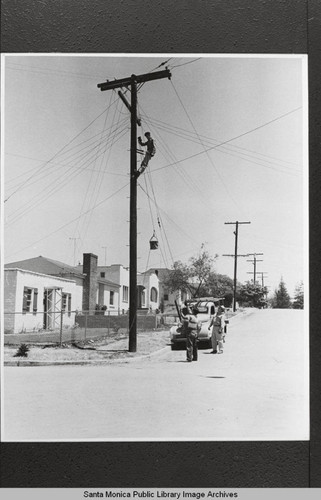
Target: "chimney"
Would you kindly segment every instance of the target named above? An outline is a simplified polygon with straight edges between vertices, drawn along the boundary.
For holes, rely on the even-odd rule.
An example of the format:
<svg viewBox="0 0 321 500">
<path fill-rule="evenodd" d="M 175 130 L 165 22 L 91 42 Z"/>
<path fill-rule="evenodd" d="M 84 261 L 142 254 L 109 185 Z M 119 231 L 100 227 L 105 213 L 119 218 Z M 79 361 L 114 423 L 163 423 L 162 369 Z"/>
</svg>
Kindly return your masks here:
<svg viewBox="0 0 321 500">
<path fill-rule="evenodd" d="M 90 314 L 94 314 L 96 304 L 97 292 L 97 267 L 98 257 L 91 253 L 83 254 L 83 274 L 85 274 L 85 278 L 83 288 L 83 311 L 90 311 Z"/>
</svg>

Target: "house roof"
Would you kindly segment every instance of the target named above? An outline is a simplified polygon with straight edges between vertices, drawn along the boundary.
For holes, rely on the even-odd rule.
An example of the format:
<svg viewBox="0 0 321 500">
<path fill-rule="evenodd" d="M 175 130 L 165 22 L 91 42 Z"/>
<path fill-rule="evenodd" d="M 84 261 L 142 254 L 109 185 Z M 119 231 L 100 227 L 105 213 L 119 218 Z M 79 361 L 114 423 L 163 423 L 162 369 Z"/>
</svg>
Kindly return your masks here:
<svg viewBox="0 0 321 500">
<path fill-rule="evenodd" d="M 33 258 L 9 263 L 4 266 L 6 268 L 17 268 L 31 271 L 36 272 L 43 274 L 56 276 L 71 275 L 84 279 L 84 275 L 76 270 L 75 268 L 64 263 L 40 256 Z"/>
<path fill-rule="evenodd" d="M 97 282 L 106 285 L 111 286 L 117 288 L 121 288 L 121 285 L 111 281 L 107 279 L 98 277 Z"/>
<path fill-rule="evenodd" d="M 80 271 L 78 266 L 74 267 L 58 261 L 39 256 L 34 258 L 9 263 L 4 266 L 6 268 L 17 268 L 29 271 L 47 275 L 56 276 L 69 276 L 78 277 L 85 280 L 85 275 Z M 97 282 L 116 288 L 120 288 L 120 285 L 107 279 L 97 277 Z"/>
<path fill-rule="evenodd" d="M 144 272 L 140 274 L 148 274 L 155 273 L 155 271 L 157 271 L 159 280 L 161 281 L 173 270 L 171 270 L 167 268 L 151 268 Z"/>
</svg>

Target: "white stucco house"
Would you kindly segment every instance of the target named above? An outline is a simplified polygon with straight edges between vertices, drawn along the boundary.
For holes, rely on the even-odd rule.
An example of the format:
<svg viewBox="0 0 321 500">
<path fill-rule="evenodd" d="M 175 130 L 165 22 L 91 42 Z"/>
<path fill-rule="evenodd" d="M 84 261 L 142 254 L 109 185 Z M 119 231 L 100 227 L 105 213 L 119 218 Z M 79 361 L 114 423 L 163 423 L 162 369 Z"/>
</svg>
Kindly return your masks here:
<svg viewBox="0 0 321 500">
<path fill-rule="evenodd" d="M 61 321 L 64 328 L 73 326 L 75 322 L 75 310 L 81 303 L 81 294 L 79 288 L 74 280 L 51 276 L 27 270 L 16 268 L 5 268 L 4 273 L 4 329 L 5 333 L 20 333 L 33 331 L 38 332 L 42 330 L 60 329 Z"/>
<path fill-rule="evenodd" d="M 4 328 L 6 332 L 36 331 L 60 328 L 61 316 L 59 311 L 63 311 L 63 325 L 68 326 L 75 324 L 75 311 L 85 311 L 89 314 L 95 314 L 96 307 L 101 308 L 106 305 L 105 315 L 109 312 L 119 312 L 119 285 L 97 276 L 97 257 L 92 254 L 84 254 L 84 273 L 69 265 L 50 259 L 41 256 L 11 263 L 5 265 L 4 274 L 4 302 L 5 306 L 4 323 Z"/>
<path fill-rule="evenodd" d="M 180 290 L 177 290 L 173 292 L 169 290 L 165 283 L 166 277 L 173 271 L 167 268 L 152 268 L 147 271 L 147 273 L 156 275 L 158 279 L 159 295 L 158 304 L 159 302 L 159 309 L 163 312 L 174 310 L 176 309 L 175 302 L 176 301 L 180 307 L 184 301 L 191 298 L 191 294 Z"/>
<path fill-rule="evenodd" d="M 156 311 L 159 307 L 159 281 L 157 275 L 152 270 L 145 273 L 137 273 L 137 309 L 140 310 Z M 120 288 L 119 293 L 119 305 L 120 313 L 126 313 L 129 308 L 129 268 L 119 264 L 115 264 L 108 266 L 98 266 L 98 275 L 100 279 L 107 279 L 118 284 Z"/>
<path fill-rule="evenodd" d="M 129 307 L 129 269 L 121 264 L 116 264 L 109 266 L 98 266 L 98 257 L 91 253 L 84 253 L 83 258 L 83 264 L 75 267 L 42 256 L 6 264 L 4 271 L 4 301 L 5 305 L 4 328 L 7 333 L 12 332 L 37 331 L 61 328 L 61 310 L 63 315 L 63 326 L 68 327 L 75 323 L 75 313 L 81 312 L 89 315 L 101 314 L 127 314 Z M 137 274 L 137 310 L 143 312 L 155 311 L 159 309 L 160 302 L 159 281 L 157 273 L 153 270 Z"/>
</svg>

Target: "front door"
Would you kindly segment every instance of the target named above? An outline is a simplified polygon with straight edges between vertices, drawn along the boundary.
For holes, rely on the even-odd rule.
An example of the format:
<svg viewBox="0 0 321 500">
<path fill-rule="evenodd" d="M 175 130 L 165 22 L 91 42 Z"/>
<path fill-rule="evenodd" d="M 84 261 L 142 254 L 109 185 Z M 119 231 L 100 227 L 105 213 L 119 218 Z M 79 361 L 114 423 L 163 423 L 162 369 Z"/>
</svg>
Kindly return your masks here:
<svg viewBox="0 0 321 500">
<path fill-rule="evenodd" d="M 62 304 L 62 288 L 49 288 L 44 290 L 44 309 L 43 328 L 46 330 L 51 329 L 55 329 L 60 328 L 60 323 Z"/>
</svg>

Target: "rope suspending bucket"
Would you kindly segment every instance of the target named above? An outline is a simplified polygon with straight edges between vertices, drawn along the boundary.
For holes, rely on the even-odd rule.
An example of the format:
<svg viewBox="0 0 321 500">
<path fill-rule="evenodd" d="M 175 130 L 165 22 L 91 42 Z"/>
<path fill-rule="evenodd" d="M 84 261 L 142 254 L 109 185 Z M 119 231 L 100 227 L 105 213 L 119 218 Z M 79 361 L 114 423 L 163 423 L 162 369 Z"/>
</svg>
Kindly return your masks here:
<svg viewBox="0 0 321 500">
<path fill-rule="evenodd" d="M 152 236 L 150 240 L 149 239 L 150 246 L 150 250 L 157 250 L 158 248 L 158 241 L 154 231 Z"/>
</svg>

